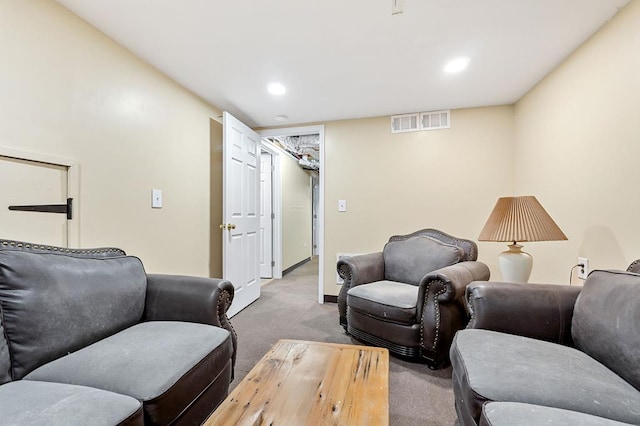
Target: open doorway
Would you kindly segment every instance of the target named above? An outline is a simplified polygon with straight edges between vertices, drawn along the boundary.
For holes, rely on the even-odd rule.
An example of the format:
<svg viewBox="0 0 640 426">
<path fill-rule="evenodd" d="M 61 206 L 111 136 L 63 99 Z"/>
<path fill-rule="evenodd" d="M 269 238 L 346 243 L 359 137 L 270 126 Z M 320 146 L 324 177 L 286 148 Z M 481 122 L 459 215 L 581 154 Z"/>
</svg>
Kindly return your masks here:
<svg viewBox="0 0 640 426">
<path fill-rule="evenodd" d="M 261 142 L 262 146 L 261 167 L 260 237 L 261 241 L 260 254 L 261 279 L 268 279 L 280 272 L 284 275 L 296 269 L 313 258 L 313 193 L 312 184 L 313 178 L 318 176 L 317 172 L 318 134 L 299 136 L 280 136 L 263 138 Z M 277 271 L 272 271 L 276 258 L 280 260 Z M 270 233 L 271 229 L 277 229 L 282 224 L 281 231 Z M 279 245 L 279 249 L 272 252 L 272 248 Z M 268 182 L 274 182 L 273 187 L 269 186 Z M 271 198 L 272 192 L 276 197 Z M 270 226 L 278 219 L 274 226 Z"/>
<path fill-rule="evenodd" d="M 278 279 L 287 268 L 296 267 L 297 257 L 302 263 L 318 255 L 318 301 L 323 304 L 323 271 L 324 261 L 323 244 L 324 180 L 322 170 L 324 135 L 324 125 L 300 127 L 264 130 L 257 133 L 263 138 L 262 150 L 272 153 L 272 179 L 273 225 L 272 229 L 273 267 L 273 277 Z M 283 185 L 282 179 L 283 169 L 291 164 L 288 156 L 295 156 L 296 166 L 305 170 L 306 185 L 298 172 L 296 179 L 298 188 L 295 192 L 293 201 L 289 200 L 284 212 L 282 211 Z M 286 146 L 274 143 L 275 138 L 297 142 L 300 148 L 307 136 L 313 136 L 317 145 L 316 156 L 287 153 Z M 308 189 L 306 199 L 302 200 L 303 186 Z M 296 231 L 304 228 L 304 236 Z M 295 182 L 284 182 L 296 186 Z M 293 247 L 292 251 L 286 248 Z"/>
</svg>

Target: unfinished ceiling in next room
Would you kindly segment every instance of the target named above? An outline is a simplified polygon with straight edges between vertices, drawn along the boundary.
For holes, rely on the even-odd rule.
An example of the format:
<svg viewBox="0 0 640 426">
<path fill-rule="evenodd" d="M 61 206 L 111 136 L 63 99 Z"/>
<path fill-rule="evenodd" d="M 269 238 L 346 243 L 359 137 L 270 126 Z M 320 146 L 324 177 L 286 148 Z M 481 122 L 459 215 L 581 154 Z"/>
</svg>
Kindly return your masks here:
<svg viewBox="0 0 640 426">
<path fill-rule="evenodd" d="M 197 95 L 219 108 L 230 112 L 251 126 L 267 126 L 514 103 L 620 10 L 629 0 L 260 0 L 225 1 L 208 0 L 56 0 L 61 4 Z M 446 62 L 463 56 L 468 63 L 467 70 L 450 74 L 443 73 Z M 267 84 L 281 82 L 280 96 L 267 93 Z M 391 14 L 394 1 L 402 6 L 401 13 Z"/>
<path fill-rule="evenodd" d="M 278 136 L 265 138 L 267 141 L 288 153 L 298 161 L 298 163 L 303 169 L 311 171 L 319 171 L 320 163 L 320 142 L 319 134 L 305 134 L 307 135 L 289 136 Z"/>
</svg>

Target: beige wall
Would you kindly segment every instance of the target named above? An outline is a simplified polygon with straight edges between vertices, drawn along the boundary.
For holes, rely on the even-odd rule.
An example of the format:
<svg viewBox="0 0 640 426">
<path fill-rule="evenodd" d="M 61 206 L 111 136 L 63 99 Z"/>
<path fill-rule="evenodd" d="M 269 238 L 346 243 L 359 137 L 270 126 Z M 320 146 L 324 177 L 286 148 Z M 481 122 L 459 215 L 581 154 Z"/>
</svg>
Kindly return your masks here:
<svg viewBox="0 0 640 426">
<path fill-rule="evenodd" d="M 80 164 L 80 246 L 87 247 L 111 245 L 122 247 L 131 254 L 141 257 L 148 271 L 209 275 L 209 119 L 220 113 L 185 90 L 79 19 L 55 2 L 48 0 L 0 0 L 0 141 L 0 145 L 15 149 L 72 158 Z M 153 188 L 164 190 L 164 209 L 151 209 L 151 192 Z"/>
<path fill-rule="evenodd" d="M 452 129 L 391 135 L 388 117 L 330 122 L 325 126 L 325 245 L 324 294 L 335 295 L 335 257 L 338 252 L 362 253 L 380 250 L 389 236 L 428 227 L 438 228 L 455 235 L 475 240 L 498 196 L 514 194 L 535 194 L 568 236 L 569 242 L 526 243 L 526 250 L 534 255 L 533 282 L 566 282 L 577 256 L 589 257 L 592 268 L 623 268 L 640 254 L 640 239 L 635 232 L 640 200 L 635 194 L 640 146 L 640 78 L 640 0 L 632 3 L 515 105 L 452 111 Z M 51 0 L 0 0 L 0 147 L 76 159 L 80 172 L 80 245 L 84 247 L 115 245 L 141 257 L 148 271 L 208 275 L 210 243 L 210 119 L 220 113 Z M 283 186 L 283 267 L 288 268 L 311 254 L 311 190 L 308 177 L 290 181 L 296 188 L 287 201 Z M 489 264 L 494 279 L 500 279 L 496 257 L 504 248 L 502 243 L 479 243 L 481 260 Z M 160 210 L 150 209 L 151 188 L 163 189 L 165 207 Z M 337 199 L 347 199 L 348 212 L 337 213 Z M 299 235 L 287 236 L 287 229 L 297 231 Z"/>
<path fill-rule="evenodd" d="M 640 237 L 637 218 L 640 207 L 638 193 L 640 146 L 640 16 L 640 1 L 632 1 L 627 7 L 528 94 L 516 104 L 515 188 L 518 193 L 535 195 L 570 239 L 565 242 L 525 243 L 525 247 L 535 257 L 531 281 L 567 283 L 571 267 L 576 264 L 578 256 L 589 258 L 591 268 L 624 268 L 633 260 L 640 257 Z"/>
<path fill-rule="evenodd" d="M 312 192 L 310 175 L 300 167 L 295 159 L 285 154 L 280 154 L 282 210 L 282 266 L 284 270 L 310 257 L 312 253 Z"/>
<path fill-rule="evenodd" d="M 325 244 L 324 295 L 336 295 L 340 289 L 336 284 L 335 260 L 337 252 L 362 253 L 380 251 L 391 235 L 408 233 L 425 228 L 436 228 L 457 236 L 475 240 L 498 197 L 510 194 L 513 188 L 513 106 L 502 106 L 451 111 L 451 129 L 394 134 L 390 134 L 390 117 L 386 117 L 330 122 L 325 126 Z M 505 248 L 499 243 L 484 243 L 480 249 L 480 259 L 487 263 L 493 271 L 497 271 L 497 254 Z M 338 199 L 347 199 L 347 212 L 337 212 Z"/>
</svg>

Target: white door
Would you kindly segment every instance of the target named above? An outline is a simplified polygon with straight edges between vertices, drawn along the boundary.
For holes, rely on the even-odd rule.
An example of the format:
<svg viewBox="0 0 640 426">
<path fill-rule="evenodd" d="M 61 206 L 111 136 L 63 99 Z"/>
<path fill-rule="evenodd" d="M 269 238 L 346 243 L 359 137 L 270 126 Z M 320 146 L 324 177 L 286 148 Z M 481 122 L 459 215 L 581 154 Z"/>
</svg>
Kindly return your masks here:
<svg viewBox="0 0 640 426">
<path fill-rule="evenodd" d="M 68 219 L 64 211 L 67 205 L 67 167 L 11 158 L 0 156 L 0 181 L 4 182 L 0 187 L 0 239 L 8 239 L 41 244 L 66 247 L 68 243 Z"/>
<path fill-rule="evenodd" d="M 272 185 L 272 156 L 269 152 L 262 151 L 261 156 L 261 166 L 260 173 L 261 177 L 260 184 L 260 278 L 273 278 L 273 218 Z"/>
<path fill-rule="evenodd" d="M 223 277 L 231 281 L 235 288 L 234 300 L 228 312 L 231 317 L 257 299 L 260 295 L 259 262 L 259 228 L 260 224 L 259 213 L 260 181 L 260 137 L 248 127 L 228 113 L 223 112 L 223 218 Z"/>
</svg>

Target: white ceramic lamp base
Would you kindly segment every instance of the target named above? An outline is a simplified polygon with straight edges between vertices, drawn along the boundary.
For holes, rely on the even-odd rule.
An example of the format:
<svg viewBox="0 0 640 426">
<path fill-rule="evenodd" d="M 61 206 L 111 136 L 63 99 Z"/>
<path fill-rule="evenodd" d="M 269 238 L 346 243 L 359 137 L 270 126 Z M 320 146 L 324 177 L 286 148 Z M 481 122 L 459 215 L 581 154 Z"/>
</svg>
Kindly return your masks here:
<svg viewBox="0 0 640 426">
<path fill-rule="evenodd" d="M 533 261 L 531 255 L 521 250 L 524 247 L 515 243 L 507 246 L 510 249 L 499 254 L 499 267 L 504 281 L 508 282 L 523 283 L 527 283 L 532 270 Z"/>
</svg>

